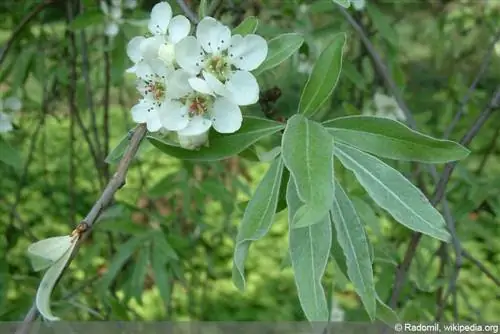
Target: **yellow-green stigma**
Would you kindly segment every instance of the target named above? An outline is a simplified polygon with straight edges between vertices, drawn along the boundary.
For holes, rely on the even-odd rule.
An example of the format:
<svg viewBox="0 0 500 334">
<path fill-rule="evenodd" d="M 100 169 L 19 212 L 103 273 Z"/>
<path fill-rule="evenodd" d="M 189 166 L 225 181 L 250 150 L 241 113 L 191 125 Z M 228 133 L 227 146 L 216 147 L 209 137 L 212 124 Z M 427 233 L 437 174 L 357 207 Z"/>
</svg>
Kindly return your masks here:
<svg viewBox="0 0 500 334">
<path fill-rule="evenodd" d="M 227 78 L 230 72 L 230 65 L 228 61 L 222 56 L 214 56 L 208 60 L 207 63 L 206 67 L 207 71 L 215 76 L 219 81 L 224 82 Z"/>
<path fill-rule="evenodd" d="M 189 110 L 188 112 L 190 117 L 197 116 L 208 116 L 208 112 L 209 108 L 213 102 L 210 96 L 198 94 L 195 94 L 194 96 L 188 99 L 187 103 Z"/>
</svg>

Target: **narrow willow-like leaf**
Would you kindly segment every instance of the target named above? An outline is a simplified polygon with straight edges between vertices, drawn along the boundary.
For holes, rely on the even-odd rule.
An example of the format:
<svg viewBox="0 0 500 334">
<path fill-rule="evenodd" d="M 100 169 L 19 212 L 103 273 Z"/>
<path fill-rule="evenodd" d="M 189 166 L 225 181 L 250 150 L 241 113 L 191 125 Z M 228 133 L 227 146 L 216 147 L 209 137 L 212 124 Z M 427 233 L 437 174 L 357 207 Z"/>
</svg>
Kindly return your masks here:
<svg viewBox="0 0 500 334">
<path fill-rule="evenodd" d="M 284 125 L 281 123 L 262 118 L 246 116 L 243 121 L 242 127 L 236 132 L 232 134 L 220 134 L 212 131 L 209 137 L 209 147 L 203 147 L 198 150 L 188 150 L 171 144 L 155 137 L 148 136 L 148 140 L 157 148 L 167 154 L 183 160 L 196 161 L 215 161 L 224 159 L 235 155 L 241 152 L 262 138 L 269 136 L 283 129 Z"/>
<path fill-rule="evenodd" d="M 332 138 L 324 128 L 318 123 L 309 120 L 303 116 L 298 114 L 290 118 L 284 133 L 282 141 L 282 156 L 286 166 L 295 182 L 299 196 L 304 205 L 298 209 L 292 223 L 292 227 L 302 227 L 316 223 L 322 220 L 327 214 L 334 197 L 333 166 L 333 142 Z"/>
<path fill-rule="evenodd" d="M 245 289 L 244 263 L 246 259 L 251 242 L 258 240 L 267 234 L 272 224 L 277 207 L 283 170 L 283 163 L 281 157 L 277 157 L 271 165 L 269 169 L 257 188 L 253 196 L 247 206 L 238 233 L 234 252 L 232 276 L 235 286 L 241 290 Z"/>
<path fill-rule="evenodd" d="M 198 8 L 198 17 L 200 20 L 204 18 L 204 17 L 208 15 L 208 1 L 206 0 L 201 0 L 199 5 Z"/>
<path fill-rule="evenodd" d="M 381 35 L 386 40 L 395 47 L 398 47 L 398 39 L 397 30 L 394 29 L 390 18 L 383 13 L 378 9 L 374 3 L 367 1 L 366 7 L 368 15 L 370 16 L 375 27 Z"/>
<path fill-rule="evenodd" d="M 343 52 L 346 42 L 346 33 L 339 33 L 333 37 L 333 41 L 321 54 L 316 62 L 308 80 L 302 92 L 299 104 L 299 113 L 310 116 L 318 112 L 321 106 L 326 102 L 333 92 L 340 76 L 342 65 L 342 60 Z"/>
<path fill-rule="evenodd" d="M 335 227 L 338 242 L 342 249 L 346 259 L 348 276 L 353 284 L 356 291 L 361 298 L 369 316 L 373 320 L 376 314 L 376 295 L 373 275 L 372 262 L 370 256 L 369 246 L 363 226 L 358 216 L 352 203 L 343 189 L 337 182 L 335 188 L 335 197 L 331 212 L 331 217 Z"/>
<path fill-rule="evenodd" d="M 377 204 L 386 210 L 399 222 L 412 230 L 420 232 L 443 241 L 449 242 L 451 237 L 445 228 L 446 224 L 442 216 L 429 202 L 423 193 L 396 170 L 374 157 L 357 149 L 341 143 L 336 143 L 335 150 L 335 154 L 344 166 L 353 172 L 360 183 Z"/>
<path fill-rule="evenodd" d="M 289 213 L 289 222 L 290 226 L 289 235 L 289 241 L 290 257 L 301 306 L 306 316 L 309 321 L 328 321 L 329 315 L 327 302 L 324 289 L 321 283 L 329 257 L 332 238 L 332 229 L 329 217 L 326 217 L 316 224 L 300 228 L 292 228 L 292 220 L 297 210 L 302 204 L 293 180 L 290 177 L 287 188 L 287 201 Z"/>
<path fill-rule="evenodd" d="M 300 48 L 304 42 L 304 38 L 300 34 L 294 33 L 287 33 L 278 36 L 272 39 L 268 43 L 268 55 L 266 59 L 254 72 L 255 75 L 258 75 L 264 72 L 277 66 L 286 60 Z"/>
<path fill-rule="evenodd" d="M 96 9 L 92 9 L 84 12 L 77 16 L 74 20 L 69 23 L 69 29 L 75 31 L 79 30 L 95 25 L 102 23 L 105 19 L 105 17 L 101 11 Z"/>
<path fill-rule="evenodd" d="M 160 247 L 157 246 L 156 243 L 153 243 L 153 248 L 151 256 L 151 265 L 152 267 L 156 285 L 165 304 L 170 300 L 171 292 L 171 287 L 169 274 L 166 268 L 166 264 L 167 260 L 163 255 Z"/>
<path fill-rule="evenodd" d="M 238 34 L 244 36 L 246 35 L 255 33 L 258 27 L 259 21 L 255 16 L 249 16 L 244 19 L 238 26 L 233 29 L 232 34 L 234 35 Z"/>
<path fill-rule="evenodd" d="M 128 133 L 122 137 L 119 142 L 116 146 L 108 155 L 105 159 L 106 164 L 113 164 L 118 162 L 123 156 L 126 151 L 129 144 L 130 138 L 131 138 L 130 133 Z"/>
<path fill-rule="evenodd" d="M 73 238 L 69 235 L 65 236 L 53 237 L 41 240 L 32 244 L 28 247 L 27 254 L 31 262 L 32 266 L 35 271 L 40 271 L 48 268 L 63 256 L 67 251 L 71 247 Z"/>
<path fill-rule="evenodd" d="M 60 319 L 52 314 L 50 303 L 50 298 L 54 287 L 65 267 L 70 258 L 76 243 L 77 238 L 75 236 L 71 241 L 67 248 L 65 253 L 46 271 L 38 288 L 35 300 L 36 306 L 43 318 L 49 321 L 56 321 Z"/>
<path fill-rule="evenodd" d="M 413 130 L 401 123 L 387 118 L 376 117 L 372 116 L 348 116 L 331 120 L 323 123 L 323 124 L 336 140 L 350 145 L 362 150 L 385 158 L 408 161 L 416 161 L 430 163 L 441 163 L 463 159 L 471 152 L 468 149 L 459 144 L 452 141 L 436 139 Z"/>
</svg>

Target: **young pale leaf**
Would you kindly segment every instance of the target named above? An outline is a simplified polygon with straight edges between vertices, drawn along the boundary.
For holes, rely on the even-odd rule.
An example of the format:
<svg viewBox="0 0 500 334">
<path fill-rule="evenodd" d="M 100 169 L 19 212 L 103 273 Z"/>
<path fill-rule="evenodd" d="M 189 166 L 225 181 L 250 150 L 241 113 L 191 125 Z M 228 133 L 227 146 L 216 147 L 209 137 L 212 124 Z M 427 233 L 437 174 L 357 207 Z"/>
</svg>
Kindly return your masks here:
<svg viewBox="0 0 500 334">
<path fill-rule="evenodd" d="M 257 18 L 253 16 L 249 16 L 244 19 L 238 26 L 233 29 L 232 34 L 234 35 L 238 34 L 244 36 L 249 34 L 253 34 L 257 30 L 259 22 Z"/>
<path fill-rule="evenodd" d="M 258 75 L 264 72 L 277 66 L 286 60 L 302 46 L 304 39 L 300 34 L 294 33 L 286 33 L 278 36 L 270 40 L 268 44 L 268 55 L 266 59 L 254 72 L 255 75 Z"/>
<path fill-rule="evenodd" d="M 290 226 L 289 235 L 289 241 L 290 257 L 301 306 L 306 316 L 309 321 L 328 321 L 329 316 L 328 305 L 323 287 L 321 283 L 329 257 L 332 235 L 331 223 L 328 217 L 315 224 L 300 228 L 292 228 L 292 220 L 298 209 L 302 204 L 295 185 L 293 179 L 290 177 L 287 187 L 287 201 L 289 213 L 289 222 Z"/>
<path fill-rule="evenodd" d="M 52 291 L 56 283 L 70 258 L 74 248 L 76 245 L 76 238 L 71 239 L 69 244 L 64 240 L 60 239 L 58 242 L 60 243 L 60 249 L 66 248 L 66 250 L 60 258 L 54 263 L 50 267 L 45 273 L 39 286 L 37 292 L 35 302 L 36 302 L 36 306 L 43 318 L 49 321 L 56 321 L 61 319 L 53 315 L 50 306 L 50 299 Z"/>
<path fill-rule="evenodd" d="M 367 152 L 386 158 L 407 161 L 416 161 L 428 163 L 441 163 L 463 159 L 471 152 L 467 149 L 454 141 L 436 139 L 413 130 L 401 123 L 387 118 L 376 117 L 372 116 L 347 116 L 324 122 L 323 124 L 336 140 L 350 145 Z"/>
<path fill-rule="evenodd" d="M 335 3 L 345 8 L 349 8 L 350 6 L 350 0 L 331 0 Z"/>
<path fill-rule="evenodd" d="M 423 193 L 396 170 L 376 158 L 353 147 L 336 142 L 335 153 L 345 167 L 353 172 L 360 183 L 377 204 L 386 210 L 399 222 L 409 228 L 443 241 L 449 242 L 451 237 L 445 228 L 446 224 L 442 216 L 429 202 Z"/>
<path fill-rule="evenodd" d="M 189 150 L 173 145 L 154 137 L 148 136 L 148 140 L 156 147 L 165 153 L 172 156 L 183 160 L 196 161 L 215 161 L 224 159 L 235 155 L 241 152 L 262 138 L 269 136 L 283 129 L 284 124 L 267 119 L 248 116 L 244 118 L 242 126 L 238 131 L 232 134 L 220 134 L 212 131 L 209 138 L 210 147 L 203 147 L 198 150 Z"/>
<path fill-rule="evenodd" d="M 245 286 L 244 267 L 244 262 L 247 256 L 251 242 L 259 239 L 266 235 L 272 224 L 277 207 L 283 170 L 284 169 L 281 157 L 277 157 L 271 165 L 268 171 L 260 183 L 246 208 L 238 233 L 234 253 L 232 274 L 234 283 L 240 290 L 244 290 Z"/>
<path fill-rule="evenodd" d="M 69 235 L 67 236 L 63 236 L 53 237 L 41 240 L 32 244 L 28 247 L 27 254 L 31 262 L 33 269 L 37 271 L 45 270 L 59 260 L 67 251 L 73 244 L 73 238 Z"/>
<path fill-rule="evenodd" d="M 126 151 L 129 144 L 131 138 L 130 133 L 127 133 L 126 135 L 121 138 L 119 143 L 118 144 L 108 155 L 105 159 L 106 164 L 113 164 L 119 162 L 120 160 L 123 156 Z"/>
<path fill-rule="evenodd" d="M 326 216 L 334 197 L 333 164 L 333 139 L 323 127 L 318 123 L 309 120 L 303 116 L 298 114 L 290 118 L 284 133 L 282 141 L 282 155 L 284 162 L 292 177 L 298 190 L 299 196 L 304 205 L 298 209 L 293 220 L 292 226 L 297 227 L 302 227 L 316 223 L 320 221 Z"/>
<path fill-rule="evenodd" d="M 334 36 L 331 43 L 321 54 L 316 62 L 302 93 L 299 104 L 299 113 L 310 116 L 316 113 L 332 94 L 339 78 L 342 66 L 342 60 L 343 52 L 346 42 L 346 33 L 339 33 Z"/>
<path fill-rule="evenodd" d="M 338 242 L 344 253 L 346 260 L 348 277 L 353 284 L 356 291 L 361 298 L 369 316 L 373 320 L 376 314 L 376 295 L 373 274 L 372 264 L 369 247 L 364 229 L 352 203 L 343 189 L 337 182 L 335 185 L 335 197 L 331 212 L 331 217 L 335 227 Z"/>
</svg>

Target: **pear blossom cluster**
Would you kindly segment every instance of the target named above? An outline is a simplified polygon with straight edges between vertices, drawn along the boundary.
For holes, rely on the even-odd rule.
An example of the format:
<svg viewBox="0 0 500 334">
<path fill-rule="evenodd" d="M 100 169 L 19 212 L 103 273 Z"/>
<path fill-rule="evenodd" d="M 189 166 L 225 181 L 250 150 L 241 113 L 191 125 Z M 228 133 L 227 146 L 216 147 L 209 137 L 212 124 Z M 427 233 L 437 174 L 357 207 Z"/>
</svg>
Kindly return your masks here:
<svg viewBox="0 0 500 334">
<path fill-rule="evenodd" d="M 208 132 L 211 128 L 220 133 L 233 133 L 239 130 L 243 119 L 240 107 L 257 103 L 259 96 L 259 85 L 251 71 L 257 68 L 267 57 L 268 47 L 266 40 L 260 36 L 253 34 L 244 36 L 231 34 L 231 29 L 212 17 L 205 17 L 196 26 L 194 35 L 190 35 L 192 28 L 190 21 L 183 15 L 173 16 L 172 10 L 168 2 L 160 2 L 153 7 L 148 25 L 151 36 L 136 36 L 127 44 L 127 53 L 133 65 L 126 71 L 137 75 L 137 89 L 141 95 L 137 104 L 132 107 L 132 117 L 136 123 L 146 123 L 149 132 L 168 131 L 176 132 L 181 146 L 187 148 L 197 148 L 206 142 Z"/>
<path fill-rule="evenodd" d="M 111 0 L 110 4 L 105 0 L 101 0 L 100 3 L 101 11 L 106 17 L 104 29 L 104 34 L 109 37 L 113 37 L 117 35 L 120 29 L 120 25 L 124 22 L 123 15 L 123 9 L 129 9 L 134 10 L 137 6 L 137 0 Z"/>
<path fill-rule="evenodd" d="M 22 103 L 18 98 L 14 97 L 8 97 L 4 99 L 5 100 L 0 99 L 0 133 L 4 133 L 9 132 L 13 130 L 13 126 L 12 122 L 13 116 L 11 112 L 19 111 L 22 107 Z"/>
</svg>

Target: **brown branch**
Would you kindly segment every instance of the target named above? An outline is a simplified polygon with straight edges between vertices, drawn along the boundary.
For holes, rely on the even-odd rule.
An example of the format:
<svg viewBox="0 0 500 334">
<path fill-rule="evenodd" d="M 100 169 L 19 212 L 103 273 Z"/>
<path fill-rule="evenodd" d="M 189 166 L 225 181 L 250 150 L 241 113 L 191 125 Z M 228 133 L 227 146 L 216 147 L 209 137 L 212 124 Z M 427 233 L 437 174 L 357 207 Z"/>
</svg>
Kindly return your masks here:
<svg viewBox="0 0 500 334">
<path fill-rule="evenodd" d="M 115 173 L 112 177 L 99 198 L 95 203 L 81 223 L 86 224 L 87 228 L 78 241 L 75 247 L 71 257 L 66 265 L 66 269 L 77 254 L 82 243 L 90 234 L 94 225 L 103 211 L 112 201 L 116 192 L 125 185 L 127 173 L 131 163 L 137 152 L 142 141 L 146 134 L 146 124 L 142 124 L 137 126 L 131 139 L 127 150 L 120 162 Z M 35 302 L 24 319 L 16 334 L 25 334 L 29 333 L 31 325 L 36 319 L 38 313 Z"/>
<path fill-rule="evenodd" d="M 34 19 L 44 8 L 51 4 L 57 0 L 45 0 L 32 9 L 32 11 L 27 14 L 22 20 L 12 33 L 6 43 L 3 51 L 0 57 L 0 67 L 5 60 L 7 55 L 11 48 L 14 44 L 19 34 L 23 31 L 30 21 Z"/>
</svg>

